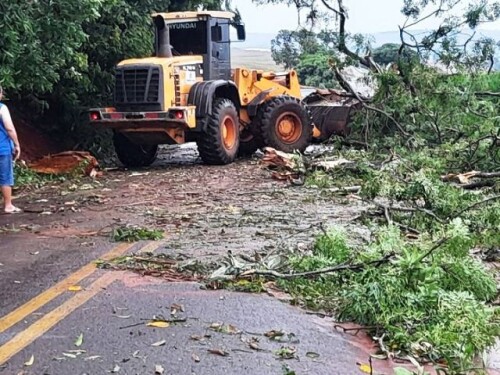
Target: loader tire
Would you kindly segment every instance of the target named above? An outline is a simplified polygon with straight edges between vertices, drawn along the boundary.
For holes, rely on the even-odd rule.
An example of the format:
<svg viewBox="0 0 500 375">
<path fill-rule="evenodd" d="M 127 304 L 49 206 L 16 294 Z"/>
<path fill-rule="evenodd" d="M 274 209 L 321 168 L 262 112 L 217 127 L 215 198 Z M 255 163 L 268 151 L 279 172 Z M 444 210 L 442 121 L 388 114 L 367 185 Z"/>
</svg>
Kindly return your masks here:
<svg viewBox="0 0 500 375">
<path fill-rule="evenodd" d="M 289 153 L 295 151 L 303 152 L 311 142 L 313 133 L 313 127 L 310 115 L 306 108 L 302 105 L 299 99 L 289 96 L 283 95 L 271 99 L 263 104 L 258 113 L 256 120 L 257 124 L 261 128 L 259 134 L 262 139 L 262 143 L 266 146 L 272 147 L 278 150 Z"/>
<path fill-rule="evenodd" d="M 120 162 L 127 167 L 143 167 L 151 165 L 156 160 L 158 149 L 158 145 L 143 145 L 137 144 L 131 141 L 125 136 L 118 132 L 114 132 L 113 141 L 116 154 Z"/>
<path fill-rule="evenodd" d="M 222 98 L 216 98 L 213 103 L 212 114 L 207 116 L 206 123 L 206 129 L 197 139 L 198 150 L 201 158 L 206 164 L 215 165 L 225 165 L 233 162 L 236 158 L 239 146 L 239 123 L 238 114 L 235 105 L 231 100 Z"/>
</svg>

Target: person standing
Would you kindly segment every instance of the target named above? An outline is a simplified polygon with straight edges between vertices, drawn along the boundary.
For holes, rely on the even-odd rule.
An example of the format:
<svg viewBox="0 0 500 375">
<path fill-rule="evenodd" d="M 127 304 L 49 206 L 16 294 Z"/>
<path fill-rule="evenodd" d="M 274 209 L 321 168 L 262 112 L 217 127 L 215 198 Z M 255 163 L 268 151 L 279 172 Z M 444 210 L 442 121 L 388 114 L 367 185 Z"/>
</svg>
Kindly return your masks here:
<svg viewBox="0 0 500 375">
<path fill-rule="evenodd" d="M 5 213 L 17 213 L 22 211 L 12 204 L 12 188 L 14 184 L 14 178 L 13 163 L 20 157 L 21 151 L 16 130 L 12 121 L 10 113 L 7 106 L 1 102 L 3 95 L 3 90 L 0 85 L 0 185 L 2 194 L 4 201 L 3 208 Z"/>
</svg>

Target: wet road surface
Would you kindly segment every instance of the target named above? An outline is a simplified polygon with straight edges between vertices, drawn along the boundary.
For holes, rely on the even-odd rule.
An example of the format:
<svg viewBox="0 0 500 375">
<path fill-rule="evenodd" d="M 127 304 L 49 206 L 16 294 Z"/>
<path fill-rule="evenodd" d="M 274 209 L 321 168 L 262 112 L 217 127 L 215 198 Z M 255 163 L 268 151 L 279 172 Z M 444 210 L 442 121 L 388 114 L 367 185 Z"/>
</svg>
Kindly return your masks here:
<svg viewBox="0 0 500 375">
<path fill-rule="evenodd" d="M 107 271 L 95 269 L 94 260 L 142 251 L 154 251 L 206 261 L 215 260 L 230 252 L 250 254 L 257 251 L 307 246 L 323 226 L 339 225 L 350 226 L 350 221 L 364 209 L 355 203 L 325 195 L 314 189 L 293 188 L 274 180 L 253 161 L 239 161 L 229 166 L 215 167 L 201 165 L 193 147 L 184 146 L 165 150 L 152 168 L 138 171 L 117 170 L 108 172 L 99 180 L 68 181 L 29 192 L 21 192 L 18 204 L 32 212 L 0 217 L 0 374 L 70 375 L 75 374 L 155 374 L 155 369 L 164 369 L 164 374 L 285 374 L 284 365 L 299 374 L 361 374 L 360 365 L 367 364 L 371 347 L 369 341 L 336 332 L 331 319 L 314 316 L 267 296 L 203 290 L 195 283 L 171 283 L 126 272 Z M 112 227 L 125 224 L 135 224 L 164 231 L 166 237 L 162 241 L 119 244 L 109 241 Z M 164 328 L 149 327 L 145 324 L 156 316 L 170 317 L 173 304 L 183 305 L 185 311 L 175 315 L 186 320 Z M 262 335 L 271 330 L 282 330 L 294 334 L 292 342 L 274 342 Z M 215 331 L 209 328 L 214 323 L 233 325 L 237 331 L 230 334 Z M 297 351 L 293 359 L 283 360 L 276 354 L 284 346 Z M 375 364 L 378 373 L 392 374 L 389 363 L 380 361 Z M 223 350 L 227 356 L 209 353 L 209 349 Z M 258 343 L 259 351 L 249 347 L 251 339 Z M 84 342 L 79 346 L 74 343 L 81 334 Z M 368 234 L 358 229 L 360 238 Z"/>
</svg>

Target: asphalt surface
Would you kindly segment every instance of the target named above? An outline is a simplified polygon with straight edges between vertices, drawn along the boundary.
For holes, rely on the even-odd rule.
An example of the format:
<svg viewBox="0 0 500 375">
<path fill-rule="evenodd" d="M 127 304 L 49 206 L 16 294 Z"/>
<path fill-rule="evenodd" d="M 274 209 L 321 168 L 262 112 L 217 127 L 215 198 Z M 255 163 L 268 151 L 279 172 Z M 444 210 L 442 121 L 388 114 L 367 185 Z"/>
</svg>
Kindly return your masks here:
<svg viewBox="0 0 500 375">
<path fill-rule="evenodd" d="M 306 246 L 320 230 L 319 225 L 349 224 L 351 218 L 364 208 L 299 188 L 291 189 L 282 183 L 276 182 L 253 161 L 241 161 L 226 167 L 201 166 L 192 147 L 164 151 L 154 168 L 141 171 L 111 171 L 98 181 L 85 180 L 51 185 L 36 190 L 18 192 L 17 204 L 31 212 L 15 215 L 0 215 L 0 375 L 147 374 L 283 374 L 364 374 L 359 366 L 366 365 L 374 345 L 368 338 L 337 332 L 333 320 L 312 315 L 269 296 L 205 290 L 197 283 L 169 283 L 157 278 L 145 277 L 129 272 L 99 270 L 92 264 L 96 259 L 144 251 L 163 252 L 208 261 L 223 257 L 227 252 L 251 254 L 283 247 Z M 134 224 L 161 229 L 167 234 L 164 240 L 126 245 L 111 242 L 109 232 L 115 225 Z M 165 328 L 147 327 L 147 323 L 156 316 L 182 320 Z M 375 374 L 392 374 L 395 364 L 384 361 L 373 361 Z M 292 335 L 284 342 L 273 341 L 263 334 L 272 330 L 280 330 Z M 285 350 L 294 352 L 290 359 L 282 359 L 279 354 Z"/>
<path fill-rule="evenodd" d="M 300 374 L 360 374 L 355 358 L 362 355 L 360 350 L 333 331 L 320 319 L 307 316 L 301 311 L 269 297 L 235 293 L 202 291 L 197 284 L 167 284 L 126 276 L 112 284 L 90 301 L 10 361 L 6 369 L 7 373 L 15 373 L 24 367 L 25 374 L 105 374 L 119 368 L 115 373 L 128 374 L 154 374 L 157 365 L 162 366 L 167 374 L 282 374 L 285 364 Z M 182 304 L 185 311 L 177 314 L 178 318 L 185 317 L 188 321 L 165 328 L 146 327 L 146 322 L 157 314 L 169 318 L 172 304 Z M 291 343 L 278 343 L 266 338 L 263 334 L 274 329 L 294 334 Z M 275 353 L 283 346 L 293 346 L 297 350 L 295 359 L 281 360 Z M 210 328 L 214 323 L 234 325 L 235 329 L 242 332 L 233 334 L 218 332 Z M 244 340 L 258 339 L 260 351 L 251 349 Z M 30 357 L 33 352 L 35 356 L 35 363 L 28 369 L 23 365 Z M 75 346 L 74 341 L 83 332 L 83 344 L 79 347 Z M 227 356 L 209 353 L 210 349 L 223 350 Z M 200 342 L 190 337 L 204 337 Z M 68 357 L 70 353 L 76 353 L 76 358 Z M 163 346 L 151 346 L 163 341 Z M 123 328 L 139 323 L 137 327 Z M 74 350 L 85 351 L 80 354 Z"/>
</svg>

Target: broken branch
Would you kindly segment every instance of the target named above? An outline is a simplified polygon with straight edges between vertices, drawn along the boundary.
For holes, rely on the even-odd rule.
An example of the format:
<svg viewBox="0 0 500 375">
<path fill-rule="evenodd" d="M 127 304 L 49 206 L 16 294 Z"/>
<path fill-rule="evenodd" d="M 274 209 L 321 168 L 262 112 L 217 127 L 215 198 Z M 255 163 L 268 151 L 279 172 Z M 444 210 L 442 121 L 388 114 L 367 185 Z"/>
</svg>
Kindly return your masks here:
<svg viewBox="0 0 500 375">
<path fill-rule="evenodd" d="M 419 263 L 431 255 L 436 250 L 449 240 L 450 238 L 445 237 L 440 240 L 426 253 L 421 256 L 418 260 Z"/>
<path fill-rule="evenodd" d="M 371 203 L 381 208 L 385 211 L 386 210 L 391 210 L 405 212 L 420 212 L 425 214 L 433 218 L 442 224 L 445 224 L 445 220 L 442 219 L 433 212 L 429 210 L 418 207 L 400 207 L 387 205 L 374 201 L 365 200 L 366 202 Z"/>
<path fill-rule="evenodd" d="M 499 178 L 500 176 L 500 172 L 485 172 L 473 171 L 471 172 L 459 174 L 449 174 L 441 177 L 442 182 L 450 182 L 454 180 L 458 180 L 459 182 L 466 181 L 472 178 Z"/>
<path fill-rule="evenodd" d="M 476 92 L 475 95 L 478 96 L 485 96 L 500 97 L 500 93 L 494 92 Z"/>
<path fill-rule="evenodd" d="M 238 277 L 247 277 L 256 275 L 259 276 L 264 276 L 271 277 L 279 279 L 291 279 L 303 277 L 307 278 L 326 274 L 344 271 L 359 271 L 364 269 L 368 266 L 379 266 L 383 264 L 387 263 L 394 257 L 395 253 L 390 253 L 382 258 L 374 261 L 365 263 L 349 264 L 345 263 L 343 264 L 314 271 L 305 272 L 297 273 L 291 273 L 285 274 L 274 271 L 262 270 L 250 270 L 242 273 Z"/>
<path fill-rule="evenodd" d="M 404 136 L 408 137 L 410 134 L 406 132 L 402 126 L 392 115 L 385 111 L 375 107 L 368 105 L 364 99 L 357 93 L 349 82 L 345 78 L 337 67 L 335 67 L 334 70 L 336 76 L 341 86 L 351 93 L 356 96 L 362 106 L 366 109 L 371 111 L 376 112 L 385 116 L 395 124 L 398 129 Z"/>
<path fill-rule="evenodd" d="M 459 217 L 466 212 L 478 207 L 479 206 L 491 201 L 498 200 L 500 199 L 500 195 L 496 195 L 475 203 L 460 211 L 456 214 L 452 216 L 451 220 L 455 219 L 455 218 Z"/>
</svg>

